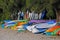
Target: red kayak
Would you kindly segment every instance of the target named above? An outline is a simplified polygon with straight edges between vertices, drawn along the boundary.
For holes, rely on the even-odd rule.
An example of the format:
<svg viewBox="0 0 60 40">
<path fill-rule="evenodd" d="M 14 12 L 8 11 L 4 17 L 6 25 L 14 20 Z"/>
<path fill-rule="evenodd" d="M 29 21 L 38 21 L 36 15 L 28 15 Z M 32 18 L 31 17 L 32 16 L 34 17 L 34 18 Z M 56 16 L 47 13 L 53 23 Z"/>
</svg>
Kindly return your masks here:
<svg viewBox="0 0 60 40">
<path fill-rule="evenodd" d="M 55 34 L 60 35 L 60 30 Z"/>
</svg>

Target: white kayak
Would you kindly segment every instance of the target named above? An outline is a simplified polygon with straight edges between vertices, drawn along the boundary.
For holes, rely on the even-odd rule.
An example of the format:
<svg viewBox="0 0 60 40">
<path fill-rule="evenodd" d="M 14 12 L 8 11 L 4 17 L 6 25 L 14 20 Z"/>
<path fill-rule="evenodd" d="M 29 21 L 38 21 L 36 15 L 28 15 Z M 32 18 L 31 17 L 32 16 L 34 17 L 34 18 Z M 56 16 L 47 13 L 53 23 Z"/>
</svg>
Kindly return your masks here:
<svg viewBox="0 0 60 40">
<path fill-rule="evenodd" d="M 32 31 L 32 33 L 39 33 L 39 30 L 35 28 L 33 28 Z"/>
<path fill-rule="evenodd" d="M 56 23 L 51 24 L 45 23 L 41 23 L 43 24 L 36 24 L 36 26 L 34 27 L 39 28 L 48 28 L 52 27 L 56 25 Z"/>
<path fill-rule="evenodd" d="M 28 31 L 32 31 L 34 29 L 35 25 L 31 25 L 33 26 L 28 26 L 27 29 Z"/>
<path fill-rule="evenodd" d="M 56 25 L 56 23 L 51 24 L 45 23 L 39 23 L 41 24 L 37 24 L 30 26 L 27 27 L 27 30 L 31 31 L 36 28 L 50 28 Z"/>
</svg>

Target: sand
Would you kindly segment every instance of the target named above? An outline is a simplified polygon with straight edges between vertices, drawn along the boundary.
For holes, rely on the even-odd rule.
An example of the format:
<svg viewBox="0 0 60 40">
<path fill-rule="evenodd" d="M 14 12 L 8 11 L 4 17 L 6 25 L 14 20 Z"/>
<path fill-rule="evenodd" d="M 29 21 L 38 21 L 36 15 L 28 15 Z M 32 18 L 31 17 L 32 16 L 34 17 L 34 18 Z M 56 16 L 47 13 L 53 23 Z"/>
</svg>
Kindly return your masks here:
<svg viewBox="0 0 60 40">
<path fill-rule="evenodd" d="M 40 34 L 34 34 L 28 31 L 23 32 L 19 32 L 8 29 L 0 29 L 0 40 L 60 40 L 60 36 L 55 36 L 51 37 L 53 36 L 48 36 Z"/>
</svg>

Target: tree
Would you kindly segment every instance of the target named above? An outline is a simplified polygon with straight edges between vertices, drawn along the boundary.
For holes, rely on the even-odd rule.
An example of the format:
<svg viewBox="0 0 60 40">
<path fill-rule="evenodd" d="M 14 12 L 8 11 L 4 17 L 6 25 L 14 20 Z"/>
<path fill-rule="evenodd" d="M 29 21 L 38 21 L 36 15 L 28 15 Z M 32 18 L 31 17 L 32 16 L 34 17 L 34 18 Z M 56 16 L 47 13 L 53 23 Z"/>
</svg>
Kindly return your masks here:
<svg viewBox="0 0 60 40">
<path fill-rule="evenodd" d="M 39 14 L 41 12 L 46 8 L 48 12 L 46 16 L 49 18 L 53 18 L 52 19 L 56 16 L 54 16 L 54 11 L 52 9 L 55 7 L 51 4 L 53 4 L 59 0 L 0 0 L 0 9 L 4 10 L 1 12 L 0 13 L 1 13 L 0 16 L 0 20 L 9 19 L 10 19 L 10 15 L 14 13 L 14 14 L 18 12 L 18 10 L 21 10 L 26 11 L 27 8 L 31 10 L 37 11 Z M 2 15 L 2 13 L 3 13 L 3 14 Z"/>
<path fill-rule="evenodd" d="M 10 18 L 11 14 L 16 13 L 18 9 L 22 9 L 23 6 L 24 8 L 24 4 L 25 0 L 0 0 L 0 10 L 1 8 L 3 10 L 2 14 L 0 11 L 1 14 L 0 15 L 0 20 L 5 20 L 12 19 Z"/>
<path fill-rule="evenodd" d="M 59 0 L 54 3 L 53 4 L 54 10 L 55 8 L 57 18 L 57 22 L 60 22 L 60 0 Z"/>
</svg>

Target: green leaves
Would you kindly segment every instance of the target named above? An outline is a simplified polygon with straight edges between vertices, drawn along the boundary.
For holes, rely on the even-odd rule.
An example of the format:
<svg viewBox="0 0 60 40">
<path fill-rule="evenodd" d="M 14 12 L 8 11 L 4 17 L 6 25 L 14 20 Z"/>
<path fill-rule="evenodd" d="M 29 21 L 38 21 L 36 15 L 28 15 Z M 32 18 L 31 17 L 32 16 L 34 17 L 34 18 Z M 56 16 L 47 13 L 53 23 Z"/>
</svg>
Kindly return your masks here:
<svg viewBox="0 0 60 40">
<path fill-rule="evenodd" d="M 53 9 L 53 8 L 52 4 L 58 0 L 0 0 L 0 8 L 4 9 L 3 10 L 3 14 L 0 15 L 1 16 L 2 16 L 0 19 L 9 19 L 9 18 L 12 13 L 16 13 L 18 9 L 20 9 L 24 11 L 26 11 L 27 8 L 31 10 L 37 11 L 39 13 L 40 12 L 46 8 L 48 12 L 47 15 L 47 17 L 54 17 L 54 13 L 52 9 Z"/>
</svg>

